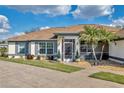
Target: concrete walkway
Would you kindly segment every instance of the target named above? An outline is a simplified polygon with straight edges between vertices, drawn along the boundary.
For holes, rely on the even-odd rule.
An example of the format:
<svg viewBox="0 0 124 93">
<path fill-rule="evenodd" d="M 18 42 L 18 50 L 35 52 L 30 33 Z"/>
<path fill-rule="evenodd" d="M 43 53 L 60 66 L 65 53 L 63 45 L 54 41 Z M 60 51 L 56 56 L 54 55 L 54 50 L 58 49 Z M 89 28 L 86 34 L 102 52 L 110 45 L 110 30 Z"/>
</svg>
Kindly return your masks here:
<svg viewBox="0 0 124 93">
<path fill-rule="evenodd" d="M 14 63 L 8 62 L 0 61 L 0 87 L 16 87 L 21 88 L 19 87 L 25 88 L 30 87 L 36 88 L 40 87 L 41 88 L 45 87 L 50 88 L 52 87 L 57 88 L 62 88 L 67 87 L 65 88 L 79 87 L 77 88 L 84 87 L 92 88 L 101 87 L 99 88 L 108 87 L 113 87 L 111 88 L 120 87 L 124 87 L 124 85 L 111 82 L 97 79 L 91 78 L 87 76 L 95 72 L 99 72 L 99 70 L 95 68 L 90 68 L 76 72 L 72 73 L 66 73 L 58 71 L 42 68 L 32 66 L 21 64 Z"/>
</svg>

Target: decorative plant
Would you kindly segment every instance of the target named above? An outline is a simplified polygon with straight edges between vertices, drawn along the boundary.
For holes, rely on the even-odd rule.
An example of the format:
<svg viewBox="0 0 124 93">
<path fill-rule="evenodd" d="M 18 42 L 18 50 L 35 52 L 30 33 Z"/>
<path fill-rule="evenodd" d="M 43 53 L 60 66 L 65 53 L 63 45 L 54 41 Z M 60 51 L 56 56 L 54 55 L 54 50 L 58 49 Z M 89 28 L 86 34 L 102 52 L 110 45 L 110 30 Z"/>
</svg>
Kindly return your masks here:
<svg viewBox="0 0 124 93">
<path fill-rule="evenodd" d="M 92 52 L 94 57 L 97 63 L 98 61 L 98 60 L 96 56 L 95 48 L 96 48 L 100 40 L 102 43 L 103 43 L 100 57 L 100 60 L 102 60 L 103 53 L 104 49 L 106 43 L 110 43 L 111 41 L 115 41 L 113 40 L 118 38 L 119 37 L 114 34 L 114 33 L 107 31 L 101 27 L 97 28 L 98 27 L 86 26 L 84 28 L 85 31 L 83 33 L 83 30 L 80 34 L 80 40 L 83 41 L 84 41 L 92 45 Z"/>
<path fill-rule="evenodd" d="M 27 59 L 33 59 L 34 57 L 34 55 L 27 55 Z"/>
<path fill-rule="evenodd" d="M 100 57 L 100 62 L 102 59 L 105 46 L 107 43 L 110 44 L 110 42 L 114 41 L 114 39 L 118 39 L 119 38 L 116 34 L 105 30 L 106 29 L 100 28 L 99 30 L 99 34 L 98 32 L 100 39 L 100 40 L 102 43 L 102 47 Z"/>
<path fill-rule="evenodd" d="M 60 58 L 60 51 L 58 51 L 57 58 Z"/>
<path fill-rule="evenodd" d="M 97 61 L 95 62 L 98 62 L 98 58 L 97 60 L 95 49 L 99 41 L 99 39 L 98 34 L 97 36 L 98 31 L 96 27 L 86 26 L 84 28 L 84 33 L 83 30 L 80 34 L 80 39 L 81 41 L 85 41 L 87 43 L 91 44 L 92 48 L 92 52 L 95 60 Z"/>
<path fill-rule="evenodd" d="M 1 49 L 0 47 L 0 52 L 1 56 L 6 57 L 7 56 L 6 51 L 7 53 L 7 48 L 6 47 L 2 47 Z"/>
<path fill-rule="evenodd" d="M 76 52 L 76 56 L 75 56 L 77 60 L 79 58 L 79 54 L 77 50 Z"/>
</svg>

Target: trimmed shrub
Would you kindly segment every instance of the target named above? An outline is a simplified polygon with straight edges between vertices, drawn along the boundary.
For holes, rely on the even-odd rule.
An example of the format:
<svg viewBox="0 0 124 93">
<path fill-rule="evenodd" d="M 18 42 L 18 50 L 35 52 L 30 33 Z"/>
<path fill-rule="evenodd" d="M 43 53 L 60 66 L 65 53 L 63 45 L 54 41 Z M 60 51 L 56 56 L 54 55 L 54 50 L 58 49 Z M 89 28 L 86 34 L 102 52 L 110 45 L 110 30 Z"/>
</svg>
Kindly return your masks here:
<svg viewBox="0 0 124 93">
<path fill-rule="evenodd" d="M 34 57 L 34 55 L 27 55 L 27 59 L 33 59 Z"/>
</svg>

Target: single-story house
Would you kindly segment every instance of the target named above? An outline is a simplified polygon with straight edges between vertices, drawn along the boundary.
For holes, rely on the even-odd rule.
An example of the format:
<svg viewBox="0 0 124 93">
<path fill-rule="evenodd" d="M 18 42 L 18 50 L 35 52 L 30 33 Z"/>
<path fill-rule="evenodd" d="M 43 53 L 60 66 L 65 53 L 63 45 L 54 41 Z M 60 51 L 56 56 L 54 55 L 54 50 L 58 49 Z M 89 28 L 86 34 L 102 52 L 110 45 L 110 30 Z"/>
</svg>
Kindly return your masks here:
<svg viewBox="0 0 124 93">
<path fill-rule="evenodd" d="M 22 35 L 14 37 L 8 39 L 8 52 L 9 58 L 13 58 L 11 57 L 18 58 L 22 57 L 24 58 L 28 56 L 29 55 L 33 55 L 34 57 L 32 58 L 36 59 L 40 57 L 40 59 L 44 58 L 45 57 L 52 59 L 57 59 L 61 61 L 68 62 L 72 62 L 76 60 L 77 58 L 80 59 L 84 60 L 89 59 L 94 59 L 92 52 L 91 45 L 87 44 L 84 42 L 80 42 L 79 37 L 79 33 L 82 31 L 84 31 L 84 26 L 87 26 L 85 25 L 74 25 L 76 26 L 61 27 L 51 28 L 38 31 L 32 32 Z M 124 50 L 123 52 L 124 46 L 124 42 L 123 40 L 119 40 L 116 42 L 117 44 L 112 43 L 111 45 L 106 44 L 103 56 L 103 59 L 107 59 L 109 58 L 112 60 L 119 60 L 119 62 L 123 62 L 124 60 Z M 121 33 L 124 33 L 122 29 L 106 26 L 93 24 L 92 25 L 88 24 L 86 25 L 89 26 L 101 27 L 105 28 L 108 32 L 109 31 L 119 34 L 123 36 Z M 99 57 L 101 49 L 101 45 L 99 44 L 95 50 L 96 50 L 97 57 Z"/>
</svg>

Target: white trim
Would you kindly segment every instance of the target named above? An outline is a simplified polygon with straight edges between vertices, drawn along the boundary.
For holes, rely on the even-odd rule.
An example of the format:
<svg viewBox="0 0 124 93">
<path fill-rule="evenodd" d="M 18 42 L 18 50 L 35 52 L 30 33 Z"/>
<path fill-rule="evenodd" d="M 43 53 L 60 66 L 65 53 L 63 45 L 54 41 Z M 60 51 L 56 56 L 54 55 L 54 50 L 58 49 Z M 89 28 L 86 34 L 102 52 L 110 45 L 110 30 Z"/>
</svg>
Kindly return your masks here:
<svg viewBox="0 0 124 93">
<path fill-rule="evenodd" d="M 113 62 L 122 63 L 120 64 L 124 63 L 124 62 L 116 59 L 110 58 L 108 59 L 111 61 L 115 61 Z"/>
</svg>

